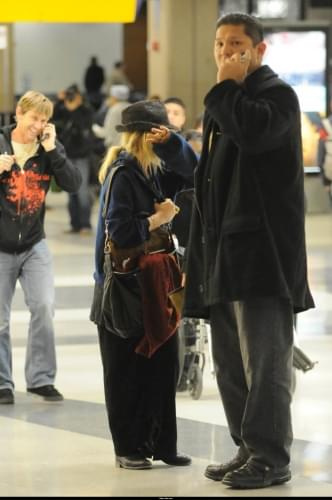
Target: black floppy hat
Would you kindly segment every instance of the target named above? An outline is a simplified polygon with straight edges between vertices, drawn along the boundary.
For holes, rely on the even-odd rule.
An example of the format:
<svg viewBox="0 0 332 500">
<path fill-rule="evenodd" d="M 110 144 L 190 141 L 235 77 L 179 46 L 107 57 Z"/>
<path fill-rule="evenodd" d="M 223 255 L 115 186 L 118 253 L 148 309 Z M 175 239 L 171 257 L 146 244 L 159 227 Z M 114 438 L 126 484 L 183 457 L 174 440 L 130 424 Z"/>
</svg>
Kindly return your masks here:
<svg viewBox="0 0 332 500">
<path fill-rule="evenodd" d="M 172 128 L 168 120 L 166 108 L 162 102 L 155 100 L 142 100 L 134 103 L 125 108 L 122 112 L 122 123 L 115 127 L 118 132 L 135 132 L 133 131 L 145 132 L 149 131 L 154 127 L 160 127 L 161 125 Z"/>
</svg>

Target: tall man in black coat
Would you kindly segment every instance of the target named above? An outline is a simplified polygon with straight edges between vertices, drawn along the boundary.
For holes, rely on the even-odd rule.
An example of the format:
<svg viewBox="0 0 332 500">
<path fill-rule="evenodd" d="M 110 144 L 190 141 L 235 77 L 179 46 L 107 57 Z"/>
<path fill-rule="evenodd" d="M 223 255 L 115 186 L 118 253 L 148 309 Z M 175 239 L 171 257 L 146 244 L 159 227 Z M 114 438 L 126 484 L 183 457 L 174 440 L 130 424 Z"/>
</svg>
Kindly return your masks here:
<svg viewBox="0 0 332 500">
<path fill-rule="evenodd" d="M 196 205 L 193 214 L 188 255 L 185 308 L 183 315 L 210 319 L 212 332 L 212 346 L 218 384 L 231 436 L 238 449 L 236 457 L 226 464 L 208 465 L 205 474 L 208 478 L 221 481 L 232 488 L 252 488 L 269 486 L 290 480 L 290 449 L 292 441 L 291 404 L 291 379 L 293 344 L 293 314 L 314 306 L 307 281 L 304 217 L 304 193 L 299 104 L 294 91 L 267 66 L 261 64 L 265 50 L 262 26 L 255 18 L 245 14 L 228 14 L 218 20 L 214 51 L 217 68 L 217 82 L 206 95 L 203 146 L 201 158 L 195 175 Z"/>
</svg>

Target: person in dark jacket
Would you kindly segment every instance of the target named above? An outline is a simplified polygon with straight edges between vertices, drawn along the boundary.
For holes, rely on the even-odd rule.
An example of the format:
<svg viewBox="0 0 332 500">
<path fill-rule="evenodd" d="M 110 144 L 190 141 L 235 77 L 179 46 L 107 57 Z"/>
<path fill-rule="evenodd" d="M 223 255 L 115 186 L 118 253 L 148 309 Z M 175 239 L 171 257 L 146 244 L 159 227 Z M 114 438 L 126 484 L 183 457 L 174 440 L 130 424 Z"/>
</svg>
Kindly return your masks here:
<svg viewBox="0 0 332 500">
<path fill-rule="evenodd" d="M 92 56 L 90 62 L 90 63 L 85 72 L 84 77 L 84 84 L 86 92 L 86 96 L 89 102 L 94 109 L 98 110 L 102 103 L 103 99 L 102 88 L 105 81 L 105 73 L 104 68 L 98 63 L 98 59 L 96 56 Z"/>
<path fill-rule="evenodd" d="M 261 64 L 265 49 L 262 26 L 255 18 L 245 14 L 228 14 L 218 20 L 214 51 L 217 68 L 217 82 L 206 95 L 202 154 L 195 175 L 196 199 L 188 248 L 184 316 L 210 319 L 212 332 L 212 347 L 218 384 L 231 436 L 238 449 L 236 457 L 228 463 L 208 466 L 204 475 L 234 488 L 255 488 L 280 484 L 291 479 L 290 458 L 292 431 L 290 408 L 293 346 L 293 315 L 314 306 L 307 280 L 304 216 L 304 190 L 299 103 L 293 89 L 277 77 L 270 67 Z"/>
<path fill-rule="evenodd" d="M 63 190 L 73 192 L 79 188 L 81 180 L 81 174 L 66 157 L 63 146 L 56 140 L 55 125 L 48 122 L 52 114 L 53 106 L 50 100 L 38 92 L 29 91 L 19 99 L 16 109 L 16 124 L 0 129 L 0 404 L 14 404 L 14 382 L 12 376 L 12 362 L 10 340 L 10 310 L 17 279 L 21 284 L 26 302 L 31 315 L 26 353 L 25 374 L 28 393 L 34 394 L 48 401 L 62 401 L 63 397 L 54 386 L 56 371 L 56 359 L 53 324 L 54 304 L 54 288 L 51 256 L 46 243 L 44 227 L 45 199 L 52 177 Z"/>
<path fill-rule="evenodd" d="M 91 130 L 93 119 L 93 113 L 91 108 L 85 104 L 83 97 L 79 89 L 75 84 L 65 89 L 62 107 L 57 101 L 57 118 L 56 122 L 58 134 L 61 141 L 65 148 L 67 156 L 76 167 L 80 170 L 82 177 L 82 182 L 80 188 L 77 193 L 69 193 L 68 204 L 68 208 L 70 219 L 70 227 L 68 233 L 90 234 L 92 230 L 91 217 L 91 212 L 93 203 L 93 199 L 90 187 L 90 179 L 92 166 L 93 135 Z"/>
<path fill-rule="evenodd" d="M 174 126 L 180 133 L 184 134 L 186 119 L 186 107 L 184 102 L 181 98 L 175 97 L 168 97 L 164 102 L 167 111 L 168 119 L 172 126 Z"/>
<path fill-rule="evenodd" d="M 160 261 L 160 265 L 150 277 L 152 281 L 143 301 L 153 313 L 150 318 L 144 305 L 144 330 L 141 337 L 122 339 L 106 326 L 97 307 L 92 306 L 91 319 L 97 323 L 104 374 L 104 384 L 107 412 L 118 466 L 128 469 L 146 469 L 152 466 L 150 459 L 161 460 L 170 465 L 179 466 L 189 465 L 191 460 L 189 456 L 178 453 L 175 399 L 178 374 L 178 350 L 177 327 L 179 320 L 167 298 L 168 279 L 159 279 L 159 271 L 173 263 L 174 257 L 166 253 L 150 255 Z M 126 108 L 122 113 L 122 124 L 116 128 L 122 133 L 122 145 L 111 147 L 100 170 L 100 179 L 103 184 L 97 230 L 95 257 L 95 296 L 101 293 L 104 281 L 105 220 L 102 215 L 109 176 L 113 166 L 120 165 L 113 178 L 106 218 L 107 235 L 121 249 L 130 248 L 148 242 L 152 231 L 173 219 L 177 210 L 173 200 L 177 191 L 185 187 L 187 180 L 191 178 L 196 162 L 195 153 L 182 137 L 170 130 L 164 105 L 157 101 L 139 101 Z M 165 299 L 163 308 L 158 308 L 157 293 Z M 143 254 L 138 262 L 144 263 L 147 256 Z M 159 330 L 168 325 L 162 335 Z M 143 285 L 146 274 L 142 271 Z"/>
</svg>

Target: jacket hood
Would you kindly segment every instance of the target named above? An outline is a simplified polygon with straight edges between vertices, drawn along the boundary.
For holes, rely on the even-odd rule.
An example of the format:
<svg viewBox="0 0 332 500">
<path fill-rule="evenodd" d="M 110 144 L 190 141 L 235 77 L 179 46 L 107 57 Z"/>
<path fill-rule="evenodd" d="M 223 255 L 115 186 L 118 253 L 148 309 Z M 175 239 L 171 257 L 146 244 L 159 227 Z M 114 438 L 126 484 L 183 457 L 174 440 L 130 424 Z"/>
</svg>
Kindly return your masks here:
<svg viewBox="0 0 332 500">
<path fill-rule="evenodd" d="M 15 129 L 15 124 L 12 125 L 6 126 L 5 126 L 0 129 L 0 154 L 11 152 L 12 152 L 11 137 L 11 132 L 14 127 Z"/>
<path fill-rule="evenodd" d="M 11 134 L 12 130 L 16 127 L 16 124 L 10 124 L 12 125 L 8 125 L 1 127 L 0 131 L 0 135 L 4 136 L 6 140 L 10 142 L 11 140 Z"/>
</svg>

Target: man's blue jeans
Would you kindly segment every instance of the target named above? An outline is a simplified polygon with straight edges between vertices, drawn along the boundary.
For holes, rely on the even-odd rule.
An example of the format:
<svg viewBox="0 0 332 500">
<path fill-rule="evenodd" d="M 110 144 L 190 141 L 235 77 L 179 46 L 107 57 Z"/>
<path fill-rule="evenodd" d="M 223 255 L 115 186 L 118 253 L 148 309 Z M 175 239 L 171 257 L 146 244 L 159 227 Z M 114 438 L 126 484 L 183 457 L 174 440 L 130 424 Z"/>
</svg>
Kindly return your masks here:
<svg viewBox="0 0 332 500">
<path fill-rule="evenodd" d="M 53 321 L 54 309 L 54 288 L 52 258 L 45 239 L 43 239 L 28 250 L 17 254 L 11 254 L 0 251 L 0 388 L 7 388 L 14 389 L 14 382 L 12 378 L 12 360 L 10 334 L 10 316 L 12 300 L 15 290 L 17 280 L 19 280 L 24 294 L 25 302 L 31 314 L 28 334 L 25 367 L 26 386 L 30 388 L 53 384 L 56 372 L 56 362 Z"/>
</svg>

